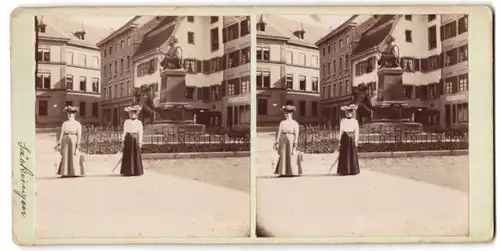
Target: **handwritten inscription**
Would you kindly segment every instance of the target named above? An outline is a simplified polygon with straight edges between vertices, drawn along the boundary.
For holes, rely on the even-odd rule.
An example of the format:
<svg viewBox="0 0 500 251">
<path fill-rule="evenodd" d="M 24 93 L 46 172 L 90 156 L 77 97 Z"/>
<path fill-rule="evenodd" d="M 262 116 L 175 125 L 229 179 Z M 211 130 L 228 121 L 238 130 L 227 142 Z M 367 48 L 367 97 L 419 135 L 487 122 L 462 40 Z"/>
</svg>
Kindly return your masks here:
<svg viewBox="0 0 500 251">
<path fill-rule="evenodd" d="M 19 197 L 21 205 L 20 212 L 23 217 L 26 217 L 27 211 L 27 205 L 28 199 L 26 193 L 29 181 L 29 177 L 35 176 L 28 166 L 28 160 L 30 159 L 31 151 L 27 148 L 26 143 L 22 142 L 18 142 L 19 149 L 20 151 L 19 155 L 20 171 L 21 177 L 20 179 L 21 183 L 20 188 L 14 189 L 14 193 Z"/>
</svg>

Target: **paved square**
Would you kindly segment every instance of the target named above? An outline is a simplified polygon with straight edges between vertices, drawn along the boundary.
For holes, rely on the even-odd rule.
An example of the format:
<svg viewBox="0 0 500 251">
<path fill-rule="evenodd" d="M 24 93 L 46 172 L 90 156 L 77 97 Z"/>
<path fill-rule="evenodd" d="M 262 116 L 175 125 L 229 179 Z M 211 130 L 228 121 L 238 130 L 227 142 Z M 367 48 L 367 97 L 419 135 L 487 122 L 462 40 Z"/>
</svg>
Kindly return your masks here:
<svg viewBox="0 0 500 251">
<path fill-rule="evenodd" d="M 87 176 L 82 178 L 58 179 L 55 175 L 58 154 L 52 150 L 55 140 L 52 136 L 37 135 L 37 151 L 36 156 L 37 180 L 36 184 L 37 202 L 36 230 L 38 238 L 91 237 L 244 237 L 250 235 L 250 195 L 248 191 L 249 177 L 249 158 L 158 160 L 145 160 L 145 175 L 137 177 L 123 177 L 118 175 L 118 168 L 113 175 L 111 172 L 117 160 L 118 156 L 88 156 Z"/>
<path fill-rule="evenodd" d="M 256 141 L 258 147 L 256 161 L 258 169 L 257 190 L 257 226 L 269 236 L 283 237 L 402 236 L 463 236 L 468 234 L 468 156 L 460 156 L 406 158 L 360 159 L 361 175 L 347 177 L 327 175 L 330 166 L 336 157 L 332 154 L 309 154 L 304 157 L 304 176 L 295 178 L 274 178 L 271 163 L 276 157 L 271 148 L 273 139 L 268 133 L 258 135 Z"/>
</svg>

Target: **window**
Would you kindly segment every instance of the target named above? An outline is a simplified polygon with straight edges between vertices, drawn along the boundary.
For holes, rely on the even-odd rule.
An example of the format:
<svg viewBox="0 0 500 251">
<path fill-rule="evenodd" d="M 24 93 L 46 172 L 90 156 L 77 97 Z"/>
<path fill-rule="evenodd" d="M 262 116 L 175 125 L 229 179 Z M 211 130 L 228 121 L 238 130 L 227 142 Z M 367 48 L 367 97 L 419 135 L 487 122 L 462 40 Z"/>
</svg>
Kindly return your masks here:
<svg viewBox="0 0 500 251">
<path fill-rule="evenodd" d="M 125 43 L 123 39 L 120 43 L 120 49 L 123 50 L 125 46 Z"/>
<path fill-rule="evenodd" d="M 270 72 L 268 71 L 257 71 L 256 78 L 257 76 L 257 87 L 260 88 L 269 88 L 270 86 Z"/>
<path fill-rule="evenodd" d="M 429 50 L 435 49 L 437 46 L 437 30 L 435 25 L 428 28 L 428 46 Z"/>
<path fill-rule="evenodd" d="M 187 35 L 187 39 L 189 44 L 195 44 L 194 33 L 195 32 L 188 32 Z"/>
<path fill-rule="evenodd" d="M 457 63 L 458 59 L 457 48 L 450 50 L 446 52 L 445 52 L 444 56 L 445 55 L 444 65 L 446 66 L 455 65 Z"/>
<path fill-rule="evenodd" d="M 267 99 L 258 99 L 258 105 L 257 109 L 258 115 L 267 115 L 268 111 L 267 113 Z"/>
<path fill-rule="evenodd" d="M 436 19 L 436 15 L 428 15 L 428 22 L 432 21 Z"/>
<path fill-rule="evenodd" d="M 108 96 L 107 95 L 108 91 L 107 93 L 107 88 L 105 87 L 103 87 L 103 93 L 102 97 L 105 99 L 107 99 Z"/>
<path fill-rule="evenodd" d="M 124 92 L 124 83 L 121 83 L 120 86 L 120 97 L 123 97 L 125 93 Z"/>
<path fill-rule="evenodd" d="M 469 90 L 468 89 L 468 74 L 463 74 L 465 75 L 460 75 L 459 78 L 459 90 L 457 91 L 461 92 Z"/>
<path fill-rule="evenodd" d="M 329 76 L 332 72 L 331 64 L 329 61 L 328 66 L 328 74 Z"/>
<path fill-rule="evenodd" d="M 337 73 L 336 72 L 337 64 L 336 66 L 336 62 L 334 59 L 333 64 L 333 74 Z"/>
<path fill-rule="evenodd" d="M 117 92 L 118 94 L 117 89 L 117 85 L 114 85 L 113 88 L 113 97 L 117 97 L 118 96 Z"/>
<path fill-rule="evenodd" d="M 41 116 L 47 116 L 48 114 L 48 101 L 46 100 L 38 100 L 38 115 Z"/>
<path fill-rule="evenodd" d="M 92 105 L 92 116 L 94 117 L 98 117 L 98 110 L 99 104 L 97 102 L 93 102 Z"/>
<path fill-rule="evenodd" d="M 231 41 L 235 39 L 239 38 L 239 31 L 240 31 L 239 27 L 239 23 L 235 23 L 227 28 L 227 38 L 226 42 L 229 41 Z"/>
<path fill-rule="evenodd" d="M 332 48 L 333 46 L 333 50 L 335 53 L 336 49 L 336 42 L 334 42 Z"/>
<path fill-rule="evenodd" d="M 412 99 L 413 91 L 413 86 L 404 86 L 404 95 L 406 99 Z"/>
<path fill-rule="evenodd" d="M 49 73 L 37 73 L 36 86 L 37 89 L 51 89 L 51 74 Z"/>
<path fill-rule="evenodd" d="M 291 51 L 287 51 L 287 55 L 286 60 L 287 64 L 293 64 L 293 52 Z"/>
<path fill-rule="evenodd" d="M 454 20 L 454 22 L 448 23 L 441 27 L 441 39 L 444 40 L 454 37 L 457 35 L 457 24 Z"/>
<path fill-rule="evenodd" d="M 187 21 L 192 23 L 193 21 L 194 23 L 194 16 L 187 16 Z"/>
<path fill-rule="evenodd" d="M 339 41 L 339 48 L 343 48 L 342 47 L 343 40 L 341 38 Z"/>
<path fill-rule="evenodd" d="M 110 57 L 112 54 L 112 48 L 113 48 L 111 44 L 109 47 L 109 51 L 108 49 L 109 53 Z"/>
<path fill-rule="evenodd" d="M 349 43 L 349 38 L 346 34 L 345 39 L 345 44 L 348 45 Z"/>
<path fill-rule="evenodd" d="M 318 65 L 318 60 L 319 62 L 318 57 L 319 56 L 313 55 L 311 59 L 311 65 L 312 67 L 316 67 L 317 69 Z"/>
<path fill-rule="evenodd" d="M 325 76 L 327 72 L 327 67 L 326 69 L 327 65 L 325 64 L 323 64 L 323 65 L 322 69 L 323 67 L 322 75 Z"/>
<path fill-rule="evenodd" d="M 211 72 L 211 73 L 219 71 L 219 64 L 218 66 L 219 61 L 218 58 L 213 58 L 210 60 Z M 238 53 L 239 55 L 239 50 Z"/>
<path fill-rule="evenodd" d="M 341 70 L 343 66 L 342 62 L 342 58 L 339 58 L 339 72 Z"/>
<path fill-rule="evenodd" d="M 249 34 L 250 34 L 249 19 L 244 19 L 246 20 L 241 21 L 240 26 L 240 31 L 241 29 L 240 33 L 241 37 L 245 36 Z"/>
<path fill-rule="evenodd" d="M 37 52 L 37 57 L 38 61 L 46 62 L 50 62 L 50 49 L 38 49 Z"/>
<path fill-rule="evenodd" d="M 107 73 L 107 66 L 104 66 L 104 69 L 102 73 L 104 79 L 105 77 L 106 79 Z"/>
<path fill-rule="evenodd" d="M 219 50 L 219 29 L 217 28 L 213 28 L 210 33 L 211 49 L 212 52 L 215 51 Z"/>
<path fill-rule="evenodd" d="M 229 68 L 236 67 L 239 65 L 240 61 L 240 53 L 239 49 L 228 54 L 228 63 L 227 67 Z"/>
<path fill-rule="evenodd" d="M 328 99 L 332 96 L 331 93 L 331 87 L 329 84 L 327 87 L 327 90 L 325 94 L 326 94 L 326 98 Z"/>
<path fill-rule="evenodd" d="M 103 56 L 106 57 L 107 55 L 107 49 L 104 49 L 104 51 Z"/>
<path fill-rule="evenodd" d="M 87 90 L 86 85 L 86 78 L 85 76 L 81 76 L 80 79 L 80 91 L 85 91 Z"/>
<path fill-rule="evenodd" d="M 460 62 L 467 61 L 468 59 L 468 45 L 464 45 L 464 46 L 459 47 L 459 55 L 458 62 Z"/>
<path fill-rule="evenodd" d="M 86 102 L 83 102 L 83 101 L 79 103 L 79 113 L 81 117 L 85 117 L 86 115 Z"/>
<path fill-rule="evenodd" d="M 322 51 L 322 55 L 325 56 L 326 54 L 326 48 L 323 48 Z"/>
<path fill-rule="evenodd" d="M 242 56 L 241 62 L 242 66 L 244 64 L 250 63 L 250 47 L 247 47 L 241 50 L 241 58 Z"/>
<path fill-rule="evenodd" d="M 348 62 L 349 58 L 348 55 L 345 55 L 345 67 L 343 67 L 347 70 L 349 67 L 347 66 L 349 66 Z"/>
<path fill-rule="evenodd" d="M 299 87 L 301 91 L 306 91 L 306 76 L 299 76 Z"/>
<path fill-rule="evenodd" d="M 125 68 L 124 67 L 124 59 L 122 59 L 124 58 L 120 59 L 120 72 L 123 72 Z"/>
<path fill-rule="evenodd" d="M 187 73 L 196 73 L 196 60 L 190 59 L 185 59 L 185 66 L 184 66 L 185 68 Z"/>
<path fill-rule="evenodd" d="M 242 78 L 240 84 L 241 88 L 240 86 L 240 93 L 246 93 L 250 92 L 250 81 L 249 77 L 245 77 L 247 78 Z"/>
<path fill-rule="evenodd" d="M 67 52 L 66 55 L 66 63 L 72 65 L 74 64 L 73 59 L 73 53 L 71 52 Z"/>
<path fill-rule="evenodd" d="M 82 54 L 80 54 L 79 57 L 79 65 L 81 66 L 85 66 L 87 65 L 86 62 L 87 64 L 86 59 L 86 55 Z"/>
<path fill-rule="evenodd" d="M 305 116 L 306 114 L 306 102 L 304 101 L 299 101 L 299 116 Z"/>
<path fill-rule="evenodd" d="M 461 18 L 458 21 L 458 34 L 460 34 L 464 33 L 468 31 L 468 16 L 465 16 Z"/>
<path fill-rule="evenodd" d="M 114 73 L 117 74 L 118 70 L 117 60 L 116 62 L 115 60 L 114 65 Z"/>
<path fill-rule="evenodd" d="M 438 56 L 433 56 L 429 58 L 429 70 L 432 71 L 437 69 L 438 68 L 437 59 L 438 61 Z"/>
<path fill-rule="evenodd" d="M 299 56 L 299 63 L 300 65 L 304 65 L 305 67 L 306 63 L 306 55 L 304 53 L 300 53 Z"/>
<path fill-rule="evenodd" d="M 405 30 L 405 41 L 409 43 L 413 42 L 412 41 L 412 31 L 410 30 Z"/>
<path fill-rule="evenodd" d="M 453 84 L 451 78 L 447 79 L 446 78 L 445 87 L 445 93 L 452 93 L 453 91 Z"/>
<path fill-rule="evenodd" d="M 131 37 L 127 37 L 127 45 L 130 46 L 132 45 L 132 42 Z"/>
<path fill-rule="evenodd" d="M 65 89 L 68 90 L 73 90 L 73 75 L 66 75 L 65 82 Z"/>
<path fill-rule="evenodd" d="M 92 58 L 92 64 L 93 68 L 97 69 L 101 68 L 99 66 L 99 58 L 95 56 Z"/>
<path fill-rule="evenodd" d="M 346 95 L 350 95 L 351 93 L 351 85 L 349 84 L 349 80 L 345 80 L 345 93 Z"/>
<path fill-rule="evenodd" d="M 131 65 L 130 56 L 127 56 L 127 69 L 130 69 L 131 67 Z"/>
<path fill-rule="evenodd" d="M 270 60 L 270 47 L 266 45 L 257 45 L 257 60 Z"/>
<path fill-rule="evenodd" d="M 414 59 L 412 58 L 403 58 L 402 61 L 402 69 L 405 71 L 409 72 L 413 72 L 415 71 L 414 66 Z"/>
<path fill-rule="evenodd" d="M 126 95 L 130 95 L 131 88 L 132 88 L 130 84 L 130 81 L 127 81 L 126 90 Z M 157 88 L 156 86 L 156 90 L 157 92 Z"/>
<path fill-rule="evenodd" d="M 119 45 L 117 42 L 115 45 L 115 52 L 118 52 Z"/>
<path fill-rule="evenodd" d="M 412 15 L 405 15 L 405 20 L 412 21 Z"/>
<path fill-rule="evenodd" d="M 313 77 L 311 78 L 312 86 L 312 91 L 314 92 L 318 92 L 319 88 L 318 90 L 318 79 L 317 77 Z"/>
<path fill-rule="evenodd" d="M 318 102 L 314 101 L 311 104 L 311 114 L 314 118 L 315 117 L 318 115 Z"/>
<path fill-rule="evenodd" d="M 235 92 L 236 86 L 238 83 L 239 82 L 238 79 L 232 79 L 227 81 L 227 88 L 228 86 L 227 94 L 228 96 L 233 95 L 235 95 Z"/>
<path fill-rule="evenodd" d="M 293 90 L 293 74 L 287 74 L 286 77 L 286 88 L 290 90 Z"/>
<path fill-rule="evenodd" d="M 92 83 L 92 91 L 98 93 L 99 91 L 99 78 L 93 78 Z"/>
<path fill-rule="evenodd" d="M 331 52 L 331 45 L 328 45 L 328 51 L 327 49 L 329 55 Z"/>
<path fill-rule="evenodd" d="M 193 87 L 186 87 L 186 96 L 188 100 L 194 100 L 194 98 L 195 88 Z"/>
<path fill-rule="evenodd" d="M 458 122 L 468 122 L 468 104 L 466 103 L 462 104 L 458 104 L 457 107 L 457 118 Z"/>
</svg>

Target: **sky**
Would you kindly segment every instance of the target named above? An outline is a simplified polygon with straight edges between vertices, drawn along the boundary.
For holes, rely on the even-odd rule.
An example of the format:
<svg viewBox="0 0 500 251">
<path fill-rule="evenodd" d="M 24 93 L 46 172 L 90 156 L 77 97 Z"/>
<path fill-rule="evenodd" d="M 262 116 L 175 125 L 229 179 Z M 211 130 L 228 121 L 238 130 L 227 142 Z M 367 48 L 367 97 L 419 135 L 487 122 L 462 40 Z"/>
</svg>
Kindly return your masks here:
<svg viewBox="0 0 500 251">
<path fill-rule="evenodd" d="M 297 21 L 301 21 L 308 24 L 320 26 L 328 28 L 334 28 L 338 26 L 350 17 L 350 15 L 278 15 L 284 18 L 292 19 Z M 134 16 L 91 16 L 93 17 L 85 16 L 74 16 L 70 18 L 79 23 L 83 21 L 85 25 L 86 24 L 106 29 L 112 29 L 116 30 L 132 18 Z"/>
</svg>

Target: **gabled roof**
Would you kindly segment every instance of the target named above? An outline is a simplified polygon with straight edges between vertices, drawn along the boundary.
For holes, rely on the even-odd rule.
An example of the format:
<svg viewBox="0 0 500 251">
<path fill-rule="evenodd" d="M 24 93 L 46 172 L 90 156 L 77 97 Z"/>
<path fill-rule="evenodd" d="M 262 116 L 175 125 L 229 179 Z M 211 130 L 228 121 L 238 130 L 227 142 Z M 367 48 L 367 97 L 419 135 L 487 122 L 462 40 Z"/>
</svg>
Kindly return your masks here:
<svg viewBox="0 0 500 251">
<path fill-rule="evenodd" d="M 377 22 L 363 34 L 359 43 L 356 47 L 353 52 L 354 55 L 359 54 L 365 51 L 381 44 L 385 38 L 389 35 L 392 30 L 395 23 L 395 19 L 396 15 L 383 15 Z"/>
<path fill-rule="evenodd" d="M 159 48 L 172 36 L 175 29 L 176 25 L 171 25 L 163 31 L 158 31 L 163 28 L 167 25 L 177 20 L 179 16 L 169 16 L 166 17 L 152 29 L 145 34 L 140 46 L 133 56 L 136 56 L 148 52 L 156 48 Z"/>
<path fill-rule="evenodd" d="M 353 15 L 341 24 L 332 30 L 327 34 L 319 39 L 319 40 L 314 43 L 317 45 L 318 45 L 327 40 L 332 36 L 338 32 L 342 30 L 350 24 L 354 22 L 354 20 L 359 16 L 357 15 Z"/>
<path fill-rule="evenodd" d="M 71 43 L 83 46 L 91 47 L 97 49 L 97 43 L 102 39 L 107 36 L 110 32 L 109 30 L 96 27 L 75 22 L 63 16 L 42 16 L 44 17 L 38 17 L 39 24 L 43 22 L 46 26 L 45 34 L 38 31 L 39 39 L 49 38 L 66 40 Z M 82 25 L 85 32 L 85 40 L 80 40 L 74 33 L 82 30 Z"/>
<path fill-rule="evenodd" d="M 263 15 L 262 17 L 264 22 L 267 24 L 265 32 L 258 31 L 257 35 L 263 35 L 279 37 L 284 38 L 289 38 L 288 43 L 317 48 L 315 44 L 316 41 L 327 33 L 329 29 L 318 26 L 300 22 L 295 20 L 274 15 Z M 294 32 L 302 29 L 303 26 L 305 32 L 303 40 L 295 36 Z"/>
</svg>

